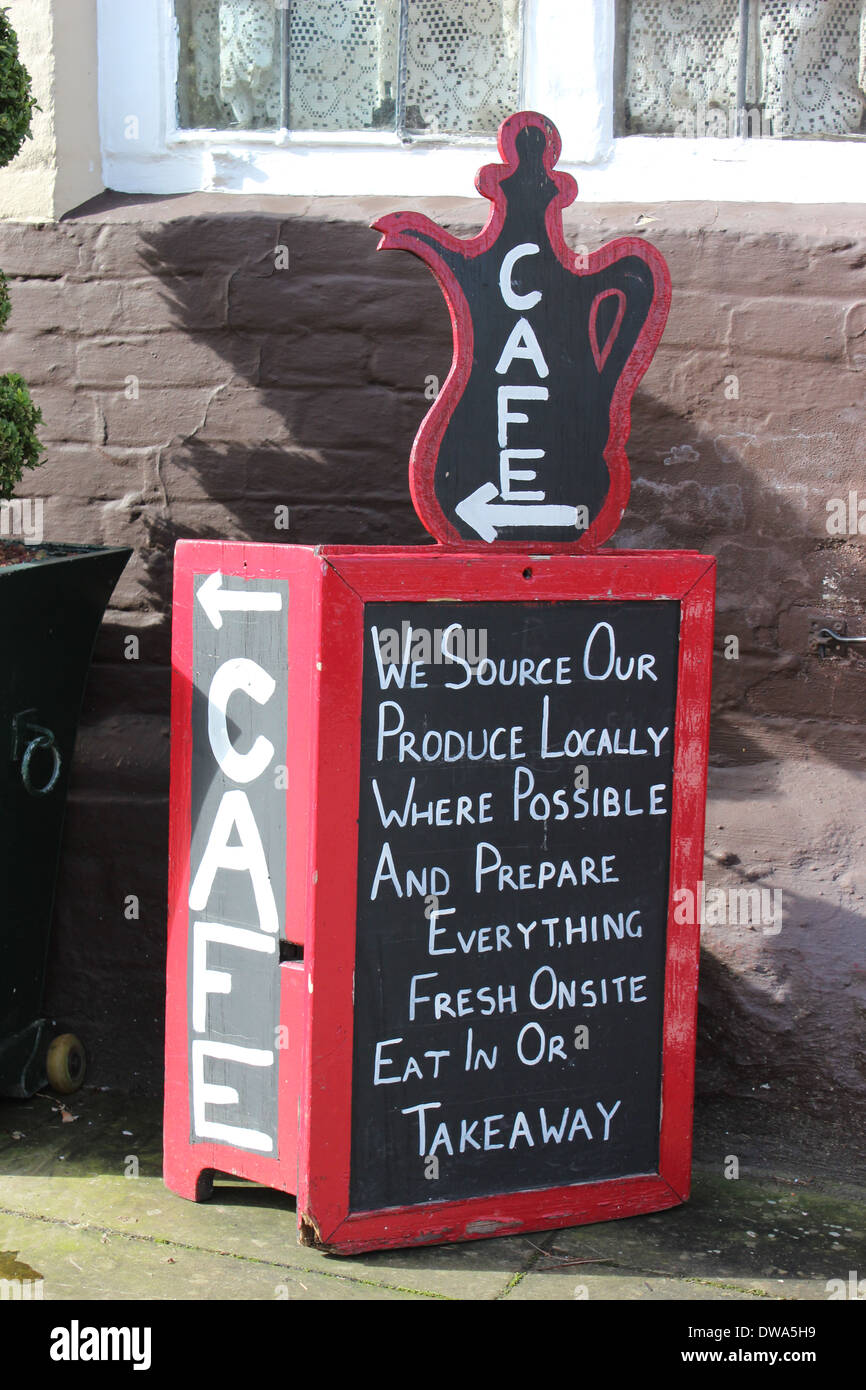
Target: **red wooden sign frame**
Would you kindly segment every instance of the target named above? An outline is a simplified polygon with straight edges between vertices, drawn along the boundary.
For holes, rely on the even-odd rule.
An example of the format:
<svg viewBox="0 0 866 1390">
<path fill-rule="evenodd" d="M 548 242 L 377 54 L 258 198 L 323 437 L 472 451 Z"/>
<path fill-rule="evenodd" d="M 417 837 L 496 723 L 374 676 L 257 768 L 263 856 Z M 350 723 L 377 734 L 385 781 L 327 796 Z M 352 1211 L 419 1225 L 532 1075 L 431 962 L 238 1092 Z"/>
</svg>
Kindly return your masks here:
<svg viewBox="0 0 866 1390">
<path fill-rule="evenodd" d="M 174 1191 L 198 1201 L 209 1195 L 213 1172 L 233 1174 L 296 1194 L 300 1239 L 344 1253 L 540 1230 L 664 1209 L 688 1198 L 690 1178 L 699 927 L 675 921 L 672 897 L 676 888 L 695 888 L 702 874 L 715 560 L 696 553 L 620 552 L 594 556 L 494 548 L 308 548 L 191 541 L 178 544 L 175 560 L 167 1035 L 166 1039 L 165 1180 Z M 662 1065 L 662 1113 L 658 1172 L 588 1183 L 358 1213 L 349 1204 L 355 943 L 364 604 L 374 602 L 507 602 L 597 600 L 678 601 L 681 618 L 675 733 Z M 229 577 L 285 579 L 289 586 L 288 745 L 285 936 L 303 947 L 303 959 L 282 962 L 280 1015 L 288 1044 L 279 1051 L 279 1155 L 274 1159 L 223 1143 L 191 1141 L 190 1121 L 188 965 L 194 578 L 217 572 Z"/>
</svg>

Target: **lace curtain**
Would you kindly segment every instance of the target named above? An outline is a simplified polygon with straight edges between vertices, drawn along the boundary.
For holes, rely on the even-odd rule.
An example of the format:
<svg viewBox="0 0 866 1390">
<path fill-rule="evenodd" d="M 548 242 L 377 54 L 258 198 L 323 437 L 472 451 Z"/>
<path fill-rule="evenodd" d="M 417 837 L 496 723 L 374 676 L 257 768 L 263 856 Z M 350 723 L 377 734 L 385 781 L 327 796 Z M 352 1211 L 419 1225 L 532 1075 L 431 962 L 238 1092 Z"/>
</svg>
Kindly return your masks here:
<svg viewBox="0 0 866 1390">
<path fill-rule="evenodd" d="M 849 135 L 863 130 L 866 91 L 866 0 L 752 0 L 746 83 L 746 106 L 759 116 L 759 132 L 751 119 L 752 133 L 780 135 Z M 625 18 L 626 62 L 625 93 L 626 130 L 631 133 L 670 133 L 701 136 L 734 134 L 736 125 L 739 25 L 737 0 L 630 0 Z"/>
<path fill-rule="evenodd" d="M 182 127 L 279 129 L 287 106 L 288 128 L 299 130 L 357 130 L 395 127 L 399 41 L 399 0 L 291 0 L 287 6 L 276 0 L 175 0 L 180 38 L 179 116 Z M 491 133 L 519 102 L 519 0 L 410 0 L 406 52 L 405 126 L 418 132 Z"/>
</svg>

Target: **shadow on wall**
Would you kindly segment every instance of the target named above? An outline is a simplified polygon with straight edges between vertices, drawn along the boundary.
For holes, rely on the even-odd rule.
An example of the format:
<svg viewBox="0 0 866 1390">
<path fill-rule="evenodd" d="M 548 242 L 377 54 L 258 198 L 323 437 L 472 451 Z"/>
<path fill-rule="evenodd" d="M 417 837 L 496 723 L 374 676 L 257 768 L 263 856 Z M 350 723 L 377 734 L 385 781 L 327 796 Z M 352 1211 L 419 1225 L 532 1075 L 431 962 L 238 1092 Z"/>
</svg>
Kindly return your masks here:
<svg viewBox="0 0 866 1390">
<path fill-rule="evenodd" d="M 411 256 L 375 252 L 378 235 L 360 223 L 231 213 L 139 225 L 140 257 L 166 308 L 160 332 L 142 333 L 137 388 L 164 412 L 182 392 L 198 404 L 179 413 L 187 422 L 159 452 L 155 475 L 143 505 L 145 583 L 164 635 L 159 648 L 167 661 L 172 547 L 179 537 L 246 539 L 274 543 L 424 543 L 429 540 L 411 508 L 406 469 L 414 433 L 451 361 L 451 332 L 447 311 L 430 274 Z M 811 749 L 821 778 L 861 765 L 865 657 L 836 655 L 822 661 L 810 647 L 814 625 L 866 610 L 859 538 L 830 538 L 824 525 L 829 469 L 810 467 L 794 437 L 781 439 L 735 413 L 720 421 L 717 405 L 731 369 L 723 355 L 694 379 L 693 405 L 678 411 L 667 386 L 683 369 L 684 353 L 664 341 L 634 404 L 631 440 L 632 498 L 615 547 L 698 549 L 719 557 L 719 590 L 711 762 L 735 774 L 728 793 L 737 800 L 736 769 L 764 766 L 763 794 L 770 794 L 787 759 Z M 709 935 L 701 1023 L 702 1084 L 722 1089 L 770 1075 L 802 1100 L 805 1083 L 841 1074 L 860 1105 L 866 1104 L 866 1077 L 836 1063 L 834 991 L 815 978 L 786 929 L 718 952 Z M 841 925 L 822 903 L 791 893 L 791 908 L 831 938 Z M 777 985 L 770 1005 L 758 973 L 765 964 Z M 159 1079 L 159 1044 L 153 1036 L 153 1077 Z M 863 922 L 852 908 L 849 927 Z"/>
<path fill-rule="evenodd" d="M 218 217 L 203 223 L 185 221 L 142 230 L 142 259 L 157 277 L 172 321 L 190 334 L 189 385 L 204 386 L 203 409 L 194 429 L 173 441 L 159 465 L 166 507 L 151 523 L 155 548 L 165 553 L 180 535 L 202 535 L 200 521 L 229 536 L 273 543 L 423 543 L 430 540 L 411 507 L 407 478 L 408 457 L 417 424 L 430 402 L 424 398 L 446 376 L 451 353 L 447 319 L 434 288 L 425 285 L 420 297 L 406 257 L 375 256 L 378 234 L 362 226 L 244 217 L 233 236 L 235 218 Z M 202 302 L 219 303 L 217 327 L 200 329 Z M 167 571 L 153 555 L 149 570 L 165 599 Z M 432 320 L 441 331 L 426 332 Z"/>
<path fill-rule="evenodd" d="M 444 302 L 428 271 L 410 255 L 375 252 L 378 234 L 357 224 L 226 216 L 142 226 L 140 258 L 157 279 L 171 328 L 185 332 L 181 364 L 151 336 L 152 378 L 140 380 L 142 392 L 187 384 L 203 394 L 200 419 L 161 451 L 158 489 L 143 517 L 151 540 L 146 562 L 153 593 L 163 611 L 169 600 L 171 547 L 181 535 L 234 537 L 272 543 L 429 543 L 409 500 L 407 470 L 413 436 L 451 362 L 451 331 Z M 714 383 L 697 377 L 694 406 L 677 414 L 658 387 L 682 368 L 682 355 L 664 341 L 635 402 L 629 452 L 633 478 L 631 501 L 613 548 L 695 548 L 719 557 L 718 652 L 725 658 L 725 639 L 735 637 L 737 657 L 716 662 L 713 753 L 740 762 L 763 754 L 728 729 L 737 712 L 803 720 L 863 721 L 863 662 L 854 650 L 819 660 L 812 635 L 821 623 L 845 623 L 847 613 L 866 611 L 866 585 L 860 538 L 827 536 L 825 501 L 834 492 L 828 465 L 837 445 L 832 438 L 788 439 L 753 427 L 734 406 L 723 429 L 695 425 L 711 393 L 720 396 L 730 373 L 720 354 Z M 832 741 L 805 725 L 801 733 L 832 758 Z"/>
</svg>

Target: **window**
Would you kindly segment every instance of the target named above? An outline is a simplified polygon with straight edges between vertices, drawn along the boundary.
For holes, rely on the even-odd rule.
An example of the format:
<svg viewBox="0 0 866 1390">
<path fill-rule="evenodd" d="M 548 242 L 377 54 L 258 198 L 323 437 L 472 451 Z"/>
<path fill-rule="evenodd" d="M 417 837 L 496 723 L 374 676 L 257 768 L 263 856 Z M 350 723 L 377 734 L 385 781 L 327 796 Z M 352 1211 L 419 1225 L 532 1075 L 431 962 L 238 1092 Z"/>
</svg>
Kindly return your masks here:
<svg viewBox="0 0 866 1390">
<path fill-rule="evenodd" d="M 180 128 L 200 127 L 308 131 L 389 130 L 402 136 L 494 134 L 502 120 L 520 105 L 521 0 L 322 0 L 174 0 L 179 30 L 178 110 Z"/>
<path fill-rule="evenodd" d="M 99 0 L 100 114 L 105 184 L 119 191 L 163 194 L 197 190 L 359 197 L 471 196 L 477 168 L 494 156 L 494 132 L 502 116 L 521 107 L 543 111 L 558 125 L 563 141 L 562 163 L 576 174 L 582 201 L 669 201 L 862 202 L 866 196 L 865 100 L 866 0 Z"/>
<path fill-rule="evenodd" d="M 849 137 L 866 132 L 866 3 L 862 0 L 623 0 L 618 11 L 619 83 L 618 132 L 713 137 L 746 136 Z"/>
</svg>

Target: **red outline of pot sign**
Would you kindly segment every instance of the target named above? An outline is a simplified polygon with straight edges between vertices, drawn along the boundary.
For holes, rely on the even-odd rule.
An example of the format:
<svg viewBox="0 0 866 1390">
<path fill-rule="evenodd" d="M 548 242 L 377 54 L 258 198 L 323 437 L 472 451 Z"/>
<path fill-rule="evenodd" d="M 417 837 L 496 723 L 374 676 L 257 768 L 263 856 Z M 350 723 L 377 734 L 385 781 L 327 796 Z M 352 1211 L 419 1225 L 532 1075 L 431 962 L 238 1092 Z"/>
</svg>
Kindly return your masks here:
<svg viewBox="0 0 866 1390">
<path fill-rule="evenodd" d="M 483 166 L 475 184 L 492 205 L 486 225 L 474 239 L 459 239 L 420 213 L 390 213 L 372 224 L 383 234 L 378 249 L 405 249 L 420 257 L 433 270 L 449 308 L 453 333 L 453 361 L 443 388 L 420 426 L 410 457 L 410 484 L 414 506 L 425 528 L 443 544 L 478 545 L 478 540 L 515 547 L 530 540 L 548 550 L 593 551 L 619 526 L 630 493 L 630 471 L 625 447 L 630 430 L 630 401 L 661 337 L 670 304 L 670 277 L 662 255 L 639 237 L 620 238 L 577 258 L 564 239 L 562 213 L 578 194 L 572 175 L 555 169 L 562 143 L 553 123 L 537 112 L 521 112 L 502 122 L 498 148 L 504 163 Z M 508 384 L 503 375 L 521 357 L 533 365 L 539 384 Z M 545 425 L 548 448 L 533 447 L 532 426 Z M 594 280 L 616 277 L 622 284 L 606 284 L 587 302 Z M 593 448 L 582 446 L 587 418 L 594 424 Z M 611 322 L 599 322 L 610 299 L 618 306 Z M 509 410 L 512 400 L 526 400 L 527 412 Z M 498 423 L 498 441 L 480 417 Z M 562 304 L 555 285 L 575 302 Z M 490 337 L 506 322 L 501 342 Z M 590 499 L 578 495 L 591 479 Z M 557 417 L 552 428 L 539 411 Z M 518 317 L 503 320 L 504 307 Z M 439 459 L 447 438 L 447 460 Z M 547 293 L 537 287 L 547 276 Z M 473 431 L 486 430 L 480 443 Z"/>
</svg>

